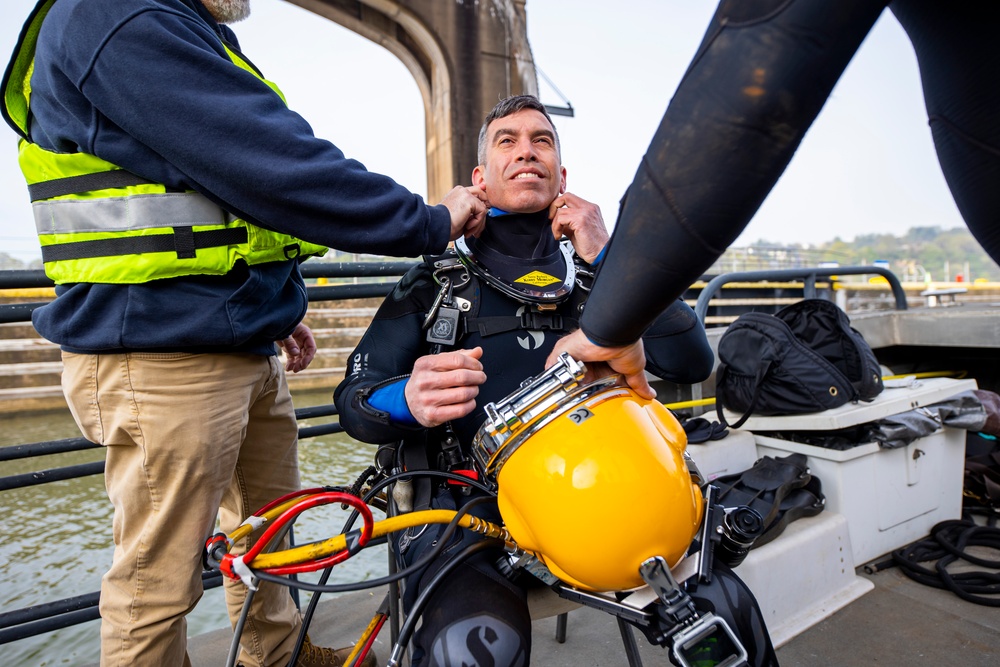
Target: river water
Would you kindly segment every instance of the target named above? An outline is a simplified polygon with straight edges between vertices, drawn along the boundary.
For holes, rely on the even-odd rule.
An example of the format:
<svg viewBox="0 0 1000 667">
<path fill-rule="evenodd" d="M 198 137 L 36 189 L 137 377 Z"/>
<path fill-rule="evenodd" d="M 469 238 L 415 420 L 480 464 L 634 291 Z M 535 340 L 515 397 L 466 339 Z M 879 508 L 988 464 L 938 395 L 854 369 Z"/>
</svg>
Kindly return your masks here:
<svg viewBox="0 0 1000 667">
<path fill-rule="evenodd" d="M 102 574 L 110 564 L 113 550 L 111 531 L 112 509 L 103 488 L 103 474 L 0 492 L 0 510 L 4 519 L 0 534 L 0 613 L 98 591 Z M 99 657 L 99 621 L 92 621 L 3 646 L 0 664 L 20 667 L 97 664 Z M 375 446 L 358 443 L 342 433 L 300 440 L 299 449 L 303 488 L 327 485 L 350 485 L 372 461 Z M 78 431 L 68 411 L 29 416 L 0 415 L 0 447 L 79 436 Z M 303 513 L 295 524 L 296 541 L 300 543 L 337 536 L 347 515 L 337 505 Z M 386 547 L 373 547 L 335 567 L 329 583 L 362 581 L 386 574 Z M 208 590 L 188 618 L 188 636 L 229 626 L 221 588 Z M 2 463 L 2 476 L 101 460 L 104 450 L 98 449 Z M 330 392 L 295 394 L 297 408 L 330 403 Z M 337 417 L 327 417 L 301 423 L 307 426 L 329 422 Z M 314 581 L 315 575 L 306 575 L 301 578 Z M 302 597 L 303 608 L 309 599 L 307 594 Z"/>
</svg>

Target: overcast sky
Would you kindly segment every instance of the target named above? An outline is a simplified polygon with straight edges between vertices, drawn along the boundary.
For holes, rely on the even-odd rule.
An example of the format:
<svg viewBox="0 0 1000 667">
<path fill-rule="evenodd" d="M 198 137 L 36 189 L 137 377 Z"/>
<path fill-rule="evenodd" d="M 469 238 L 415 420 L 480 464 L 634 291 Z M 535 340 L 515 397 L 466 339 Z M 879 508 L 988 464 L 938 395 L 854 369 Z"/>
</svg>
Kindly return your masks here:
<svg viewBox="0 0 1000 667">
<path fill-rule="evenodd" d="M 779 183 L 737 244 L 759 240 L 812 244 L 869 233 L 901 234 L 913 226 L 957 227 L 963 224 L 939 170 L 926 120 L 915 57 L 908 39 L 887 10 L 849 67 Z M 718 3 L 708 0 L 527 0 L 528 30 L 536 64 L 560 92 L 540 80 L 542 101 L 562 106 L 566 97 L 577 112 L 574 118 L 556 118 L 570 190 L 600 205 L 610 226 L 617 216 L 618 204 Z M 426 194 L 423 108 L 416 85 L 402 64 L 384 49 L 333 23 L 281 0 L 253 0 L 251 18 L 234 26 L 246 55 L 284 90 L 290 106 L 312 123 L 314 130 L 374 171 L 385 173 L 417 193 Z M 17 166 L 15 134 L 0 126 L 0 250 L 24 260 L 39 256 L 24 183 Z M 34 0 L 3 0 L 0 49 L 5 59 Z"/>
</svg>

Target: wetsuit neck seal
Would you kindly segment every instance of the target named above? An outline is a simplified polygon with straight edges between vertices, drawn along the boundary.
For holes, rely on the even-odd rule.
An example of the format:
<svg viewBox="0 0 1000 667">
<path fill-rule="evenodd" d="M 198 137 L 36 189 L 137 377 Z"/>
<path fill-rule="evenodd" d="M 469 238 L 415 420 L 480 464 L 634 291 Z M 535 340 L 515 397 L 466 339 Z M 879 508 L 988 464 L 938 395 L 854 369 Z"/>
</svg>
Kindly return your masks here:
<svg viewBox="0 0 1000 667">
<path fill-rule="evenodd" d="M 472 273 L 500 292 L 520 302 L 528 304 L 559 304 L 572 293 L 576 275 L 572 246 L 569 241 L 557 242 L 550 233 L 547 211 L 529 214 L 506 214 L 495 209 L 490 212 L 485 232 L 478 238 L 459 237 L 454 243 L 459 259 Z"/>
</svg>

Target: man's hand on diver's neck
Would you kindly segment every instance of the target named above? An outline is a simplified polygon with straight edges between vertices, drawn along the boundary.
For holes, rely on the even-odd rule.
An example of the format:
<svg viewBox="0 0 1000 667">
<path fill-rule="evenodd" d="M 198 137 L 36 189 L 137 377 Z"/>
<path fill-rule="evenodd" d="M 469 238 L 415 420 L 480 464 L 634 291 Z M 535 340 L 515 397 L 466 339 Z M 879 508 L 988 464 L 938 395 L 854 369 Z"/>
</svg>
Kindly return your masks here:
<svg viewBox="0 0 1000 667">
<path fill-rule="evenodd" d="M 566 192 L 557 196 L 549 206 L 549 217 L 552 222 L 552 233 L 557 240 L 565 236 L 570 239 L 577 254 L 589 264 L 593 264 L 609 240 L 609 235 L 599 207 L 571 193 Z"/>
</svg>

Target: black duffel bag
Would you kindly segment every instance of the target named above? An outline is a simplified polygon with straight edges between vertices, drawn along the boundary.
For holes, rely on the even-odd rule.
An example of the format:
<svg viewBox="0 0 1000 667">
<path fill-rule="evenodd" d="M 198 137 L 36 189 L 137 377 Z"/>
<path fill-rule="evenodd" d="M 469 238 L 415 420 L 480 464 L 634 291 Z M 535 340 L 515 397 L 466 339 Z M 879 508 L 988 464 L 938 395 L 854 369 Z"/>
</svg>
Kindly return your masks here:
<svg viewBox="0 0 1000 667">
<path fill-rule="evenodd" d="M 871 400 L 883 390 L 880 367 L 874 353 L 861 334 L 851 327 L 847 315 L 831 302 L 820 299 L 807 299 L 780 310 L 775 315 L 747 312 L 734 321 L 720 339 L 718 347 L 719 365 L 716 374 L 716 407 L 720 423 L 726 424 L 722 408 L 743 414 L 731 428 L 740 427 L 751 414 L 770 415 L 792 415 L 818 412 L 861 400 Z"/>
</svg>

